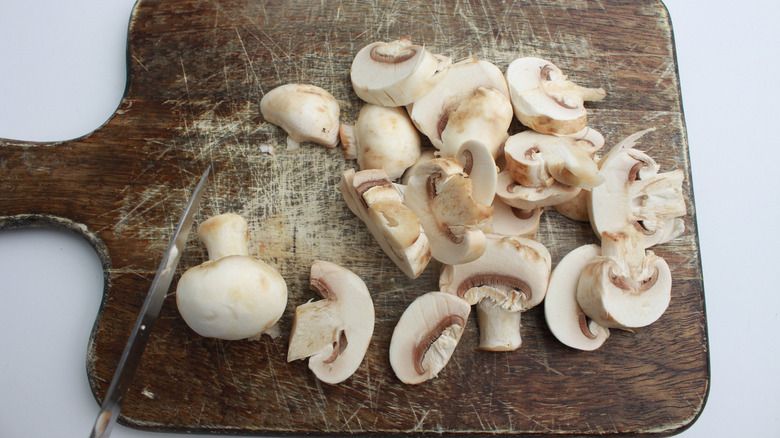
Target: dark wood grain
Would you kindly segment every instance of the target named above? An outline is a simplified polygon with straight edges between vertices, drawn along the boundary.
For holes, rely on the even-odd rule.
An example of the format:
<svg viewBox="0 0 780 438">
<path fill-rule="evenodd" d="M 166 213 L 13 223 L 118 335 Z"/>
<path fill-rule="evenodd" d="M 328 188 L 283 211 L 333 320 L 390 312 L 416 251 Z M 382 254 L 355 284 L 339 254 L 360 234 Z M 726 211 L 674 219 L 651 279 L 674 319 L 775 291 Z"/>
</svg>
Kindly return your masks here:
<svg viewBox="0 0 780 438">
<path fill-rule="evenodd" d="M 102 398 L 178 216 L 204 167 L 215 166 L 198 220 L 231 210 L 249 218 L 251 232 L 250 253 L 275 266 L 287 280 L 290 294 L 279 338 L 229 342 L 200 338 L 186 327 L 169 295 L 119 418 L 123 424 L 151 430 L 262 434 L 312 433 L 323 434 L 604 435 L 673 434 L 690 425 L 703 409 L 709 386 L 709 362 L 703 287 L 688 152 L 670 19 L 660 1 L 450 1 L 378 2 L 369 1 L 141 0 L 133 11 L 129 31 L 127 91 L 115 116 L 89 136 L 54 145 L 0 140 L 0 227 L 53 226 L 70 228 L 84 235 L 98 248 L 106 270 L 106 292 L 88 345 L 87 372 L 96 399 Z M 348 211 L 336 187 L 341 170 L 356 166 L 337 150 L 307 145 L 296 151 L 286 150 L 283 131 L 260 118 L 259 101 L 266 91 L 287 82 L 313 83 L 331 91 L 340 102 L 344 122 L 354 122 L 360 102 L 350 88 L 348 72 L 352 57 L 366 43 L 406 36 L 456 60 L 474 55 L 491 61 L 503 69 L 516 57 L 530 55 L 551 59 L 579 84 L 605 87 L 609 98 L 591 106 L 591 126 L 603 132 L 609 145 L 638 130 L 653 126 L 659 128 L 641 140 L 640 149 L 649 150 L 665 171 L 680 167 L 686 172 L 687 224 L 684 236 L 653 250 L 668 260 L 675 278 L 670 308 L 658 322 L 633 334 L 616 331 L 600 350 L 587 353 L 566 348 L 548 332 L 540 306 L 523 315 L 523 348 L 510 354 L 475 351 L 479 334 L 473 317 L 451 361 L 437 379 L 418 386 L 404 386 L 394 376 L 387 360 L 392 328 L 408 304 L 421 293 L 437 289 L 439 264 L 433 262 L 418 280 L 409 280 L 384 256 L 363 225 Z M 303 361 L 286 364 L 285 357 L 294 308 L 316 296 L 308 288 L 309 263 L 321 258 L 346 266 L 364 278 L 374 298 L 377 313 L 375 335 L 365 360 L 354 376 L 337 387 L 318 383 Z M 597 241 L 587 224 L 574 223 L 551 211 L 543 216 L 538 239 L 550 248 L 554 264 L 573 247 Z M 178 272 L 204 261 L 205 249 L 193 237 Z M 274 145 L 277 155 L 261 154 L 260 144 Z"/>
</svg>

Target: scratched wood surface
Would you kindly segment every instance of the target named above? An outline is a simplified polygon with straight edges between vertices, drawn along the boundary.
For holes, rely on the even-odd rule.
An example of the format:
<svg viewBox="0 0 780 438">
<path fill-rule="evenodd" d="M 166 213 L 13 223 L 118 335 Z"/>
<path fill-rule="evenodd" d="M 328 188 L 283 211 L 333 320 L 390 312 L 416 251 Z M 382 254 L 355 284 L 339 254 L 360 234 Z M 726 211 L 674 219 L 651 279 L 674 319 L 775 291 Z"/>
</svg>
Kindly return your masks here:
<svg viewBox="0 0 780 438">
<path fill-rule="evenodd" d="M 173 296 L 168 297 L 122 411 L 121 423 L 151 430 L 261 434 L 403 434 L 670 435 L 691 424 L 704 406 L 709 386 L 708 344 L 698 242 L 686 138 L 670 18 L 660 1 L 382 1 L 140 0 L 129 24 L 128 89 L 114 117 L 92 135 L 59 144 L 36 144 L 0 139 L 0 227 L 51 226 L 71 229 L 92 241 L 105 266 L 105 293 L 89 343 L 86 372 L 97 401 L 102 398 L 175 223 L 197 179 L 207 164 L 215 165 L 198 219 L 229 211 L 247 216 L 251 229 L 250 253 L 277 267 L 288 283 L 290 294 L 278 339 L 227 342 L 201 338 L 190 331 L 177 313 Z M 309 145 L 287 151 L 282 131 L 261 119 L 258 102 L 266 91 L 287 82 L 313 83 L 331 91 L 341 104 L 343 122 L 353 123 L 360 105 L 349 84 L 348 72 L 352 57 L 366 43 L 406 36 L 456 60 L 473 55 L 492 61 L 503 69 L 516 57 L 530 55 L 549 58 L 582 85 L 605 87 L 609 98 L 591 106 L 591 126 L 603 132 L 610 146 L 632 132 L 651 126 L 659 128 L 641 141 L 666 171 L 679 167 L 688 175 L 684 186 L 689 212 L 683 237 L 654 249 L 672 265 L 674 280 L 671 306 L 658 322 L 633 334 L 616 331 L 599 351 L 586 353 L 568 349 L 553 338 L 545 324 L 541 305 L 523 315 L 523 348 L 513 353 L 477 352 L 478 328 L 473 316 L 451 361 L 437 379 L 418 386 L 401 385 L 388 365 L 388 348 L 393 327 L 407 305 L 419 294 L 436 289 L 440 265 L 432 263 L 418 280 L 409 280 L 384 256 L 363 225 L 348 211 L 336 187 L 341 171 L 356 164 L 337 151 Z M 364 362 L 353 377 L 337 387 L 318 383 L 303 362 L 284 362 L 294 307 L 316 297 L 308 288 L 309 265 L 313 259 L 332 260 L 358 273 L 371 289 L 377 310 L 375 335 Z M 554 265 L 572 248 L 597 241 L 587 224 L 574 223 L 553 212 L 544 214 L 538 238 L 551 250 Z M 206 251 L 192 236 L 177 273 L 204 261 Z M 275 146 L 276 155 L 260 153 L 260 144 Z"/>
</svg>

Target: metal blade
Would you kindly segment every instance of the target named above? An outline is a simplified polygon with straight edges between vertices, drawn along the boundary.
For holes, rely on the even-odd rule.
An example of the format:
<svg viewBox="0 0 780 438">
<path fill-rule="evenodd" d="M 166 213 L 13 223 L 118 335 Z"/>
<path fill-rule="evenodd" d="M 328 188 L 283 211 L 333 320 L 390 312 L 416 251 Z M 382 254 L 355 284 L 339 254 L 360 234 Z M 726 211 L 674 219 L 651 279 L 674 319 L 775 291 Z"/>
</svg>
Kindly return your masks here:
<svg viewBox="0 0 780 438">
<path fill-rule="evenodd" d="M 195 189 L 171 240 L 143 304 L 140 313 L 126 345 L 90 435 L 91 438 L 104 438 L 109 436 L 117 418 L 124 398 L 137 367 L 155 321 L 160 312 L 166 294 L 169 289 L 180 258 L 181 253 L 185 245 L 211 169 L 210 165 L 204 173 Z"/>
</svg>

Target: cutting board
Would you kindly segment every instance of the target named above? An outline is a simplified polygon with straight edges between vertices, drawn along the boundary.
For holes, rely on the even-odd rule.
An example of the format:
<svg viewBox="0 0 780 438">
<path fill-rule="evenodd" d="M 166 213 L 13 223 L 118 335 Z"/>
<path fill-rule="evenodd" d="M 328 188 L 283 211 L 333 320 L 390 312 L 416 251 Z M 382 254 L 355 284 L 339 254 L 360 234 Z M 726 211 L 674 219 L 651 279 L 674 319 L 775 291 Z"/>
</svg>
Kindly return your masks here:
<svg viewBox="0 0 780 438">
<path fill-rule="evenodd" d="M 207 165 L 214 167 L 197 221 L 223 212 L 244 214 L 250 225 L 250 253 L 276 267 L 289 284 L 289 300 L 277 338 L 229 342 L 199 337 L 187 327 L 177 312 L 173 295 L 179 274 L 205 260 L 206 251 L 193 232 L 118 421 L 147 430 L 257 434 L 402 435 L 597 435 L 674 434 L 692 423 L 704 407 L 710 380 L 704 297 L 689 160 L 670 16 L 660 1 L 380 1 L 142 0 L 134 7 L 129 25 L 127 90 L 115 115 L 95 132 L 70 142 L 40 144 L 0 140 L 0 227 L 51 226 L 73 230 L 88 239 L 99 253 L 105 272 L 105 292 L 88 345 L 86 372 L 97 401 L 102 399 L 166 245 L 195 183 Z M 353 123 L 361 103 L 351 89 L 348 72 L 353 55 L 368 43 L 402 36 L 458 60 L 473 55 L 493 62 L 503 70 L 517 56 L 537 56 L 553 61 L 581 85 L 606 88 L 608 99 L 590 106 L 590 125 L 604 134 L 609 147 L 636 130 L 657 127 L 639 142 L 667 171 L 680 167 L 685 173 L 686 233 L 653 250 L 671 265 L 674 278 L 671 305 L 659 321 L 634 333 L 616 331 L 599 351 L 583 353 L 564 346 L 549 333 L 541 305 L 523 315 L 523 346 L 515 352 L 477 352 L 478 326 L 473 315 L 449 364 L 436 379 L 417 386 L 403 385 L 394 375 L 388 362 L 389 337 L 404 308 L 419 294 L 437 289 L 440 264 L 433 262 L 417 280 L 408 279 L 387 259 L 361 222 L 347 208 L 336 186 L 343 170 L 357 165 L 338 150 L 308 144 L 288 151 L 283 131 L 262 119 L 258 104 L 264 93 L 286 82 L 312 83 L 332 92 L 341 105 L 343 122 Z M 319 258 L 343 265 L 365 279 L 376 306 L 376 330 L 364 362 L 350 379 L 336 387 L 318 382 L 303 361 L 285 362 L 294 308 L 316 297 L 308 288 L 309 264 Z M 573 222 L 550 210 L 542 218 L 538 239 L 550 249 L 554 265 L 572 248 L 597 241 L 588 224 Z M 261 152 L 261 145 L 273 146 L 274 154 Z"/>
</svg>

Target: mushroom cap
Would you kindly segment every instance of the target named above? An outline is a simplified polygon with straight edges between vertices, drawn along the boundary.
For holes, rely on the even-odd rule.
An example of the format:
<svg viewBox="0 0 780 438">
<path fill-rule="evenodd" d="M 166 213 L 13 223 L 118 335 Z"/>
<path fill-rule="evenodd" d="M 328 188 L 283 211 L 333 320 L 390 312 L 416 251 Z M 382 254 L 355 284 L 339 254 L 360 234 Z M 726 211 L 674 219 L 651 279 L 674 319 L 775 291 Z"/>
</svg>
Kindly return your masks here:
<svg viewBox="0 0 780 438">
<path fill-rule="evenodd" d="M 531 210 L 556 205 L 570 200 L 577 196 L 582 189 L 578 187 L 570 186 L 554 181 L 551 185 L 544 187 L 527 187 L 517 183 L 513 180 L 508 171 L 501 171 L 497 176 L 496 194 L 502 201 L 511 206 L 523 210 Z"/>
<path fill-rule="evenodd" d="M 261 261 L 247 256 L 231 255 L 191 268 L 184 273 L 179 280 L 176 292 L 176 300 L 179 312 L 189 327 L 202 336 L 230 340 L 234 340 L 257 337 L 272 327 L 282 315 L 287 303 L 287 286 L 280 274 L 271 266 Z"/>
<path fill-rule="evenodd" d="M 424 294 L 416 298 L 406 309 L 400 318 L 392 334 L 389 350 L 390 364 L 397 377 L 405 384 L 419 384 L 437 376 L 448 362 L 461 337 L 467 323 L 471 307 L 466 301 L 454 295 L 436 291 Z"/>
<path fill-rule="evenodd" d="M 572 220 L 580 222 L 589 222 L 588 204 L 589 190 L 585 190 L 583 189 L 573 198 L 567 201 L 554 205 L 553 208 L 562 215 Z"/>
<path fill-rule="evenodd" d="M 581 87 L 569 81 L 560 69 L 548 60 L 532 57 L 523 57 L 515 60 L 509 64 L 506 74 L 511 99 L 517 118 L 525 125 L 540 133 L 559 134 L 571 134 L 582 130 L 587 124 L 587 112 L 584 106 L 585 100 L 602 100 L 605 95 L 604 89 L 592 89 Z"/>
<path fill-rule="evenodd" d="M 357 162 L 361 170 L 370 169 L 384 169 L 391 181 L 400 178 L 406 169 L 414 164 L 421 155 L 421 144 L 420 135 L 411 121 L 405 109 L 396 107 L 386 107 L 370 104 L 366 104 L 361 107 L 354 129 L 357 151 Z"/>
<path fill-rule="evenodd" d="M 577 302 L 577 293 L 580 275 L 585 266 L 602 253 L 599 245 L 590 244 L 576 248 L 563 257 L 552 272 L 544 302 L 544 309 L 546 322 L 553 335 L 561 342 L 569 347 L 581 350 L 591 351 L 599 348 L 609 336 L 609 330 L 594 321 L 589 321 Z"/>
<path fill-rule="evenodd" d="M 334 263 L 315 259 L 311 266 L 310 285 L 324 299 L 310 302 L 297 306 L 291 332 L 287 360 L 291 361 L 309 357 L 309 367 L 318 379 L 328 384 L 337 384 L 349 378 L 360 367 L 373 335 L 375 316 L 372 298 L 363 280 L 351 271 Z"/>
<path fill-rule="evenodd" d="M 490 222 L 483 230 L 487 233 L 513 236 L 524 237 L 534 239 L 537 233 L 541 217 L 544 210 L 543 208 L 536 208 L 532 210 L 523 210 L 510 206 L 503 201 L 499 197 L 495 197 L 492 206 L 494 212 Z"/>
<path fill-rule="evenodd" d="M 365 46 L 358 52 L 353 60 L 350 71 L 350 79 L 355 93 L 363 100 L 372 104 L 390 107 L 403 106 L 412 103 L 429 91 L 447 74 L 451 61 L 448 57 L 433 54 L 421 46 L 412 44 L 406 37 L 390 42 L 378 41 Z"/>
<path fill-rule="evenodd" d="M 266 121 L 280 127 L 296 142 L 311 142 L 329 147 L 334 147 L 338 144 L 339 136 L 339 127 L 340 107 L 334 96 L 323 88 L 308 84 L 299 84 L 291 83 L 282 85 L 273 89 L 264 95 L 260 103 L 261 114 Z"/>
<path fill-rule="evenodd" d="M 455 155 L 455 158 L 463 165 L 463 171 L 473 182 L 473 190 L 472 195 L 475 201 L 483 205 L 491 205 L 495 196 L 496 182 L 498 170 L 493 155 L 487 146 L 482 142 L 475 140 L 468 140 L 462 144 Z"/>
<path fill-rule="evenodd" d="M 497 89 L 492 87 L 478 87 L 471 95 L 463 99 L 449 115 L 446 124 L 440 134 L 441 141 L 440 156 L 453 156 L 465 141 L 476 140 L 484 144 L 488 149 L 493 157 L 498 156 L 500 149 L 508 135 L 508 131 L 514 115 L 511 103 L 508 96 Z"/>
</svg>

